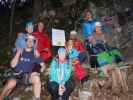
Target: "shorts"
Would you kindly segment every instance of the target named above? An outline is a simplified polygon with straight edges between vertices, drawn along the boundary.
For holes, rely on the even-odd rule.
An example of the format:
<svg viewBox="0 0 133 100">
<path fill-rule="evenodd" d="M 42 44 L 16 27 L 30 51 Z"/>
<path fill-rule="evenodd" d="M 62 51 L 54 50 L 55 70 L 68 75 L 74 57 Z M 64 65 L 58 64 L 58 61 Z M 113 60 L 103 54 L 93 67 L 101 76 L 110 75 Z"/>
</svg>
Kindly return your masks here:
<svg viewBox="0 0 133 100">
<path fill-rule="evenodd" d="M 14 71 L 12 72 L 11 73 L 11 74 L 8 78 L 8 80 L 12 79 L 16 80 L 18 84 L 23 85 L 31 85 L 30 77 L 31 73 L 18 73 Z"/>
<path fill-rule="evenodd" d="M 34 64 L 32 71 L 32 72 L 36 72 L 40 73 L 41 68 L 40 64 Z"/>
</svg>

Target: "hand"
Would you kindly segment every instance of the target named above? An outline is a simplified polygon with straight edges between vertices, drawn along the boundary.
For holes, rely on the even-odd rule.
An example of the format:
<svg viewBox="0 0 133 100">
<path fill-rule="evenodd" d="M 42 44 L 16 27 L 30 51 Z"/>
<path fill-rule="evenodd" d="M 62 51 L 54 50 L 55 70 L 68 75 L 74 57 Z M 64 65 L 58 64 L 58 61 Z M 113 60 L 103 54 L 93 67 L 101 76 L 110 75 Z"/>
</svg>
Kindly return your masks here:
<svg viewBox="0 0 133 100">
<path fill-rule="evenodd" d="M 93 36 L 89 36 L 88 39 L 88 40 L 91 44 L 93 40 Z"/>
<path fill-rule="evenodd" d="M 59 87 L 59 92 L 60 92 L 64 93 L 65 91 L 66 90 L 64 85 L 62 84 L 60 84 Z"/>
<path fill-rule="evenodd" d="M 41 67 L 40 71 L 41 73 L 44 72 L 44 71 L 46 67 L 45 63 L 41 63 L 41 65 L 40 63 Z"/>
<path fill-rule="evenodd" d="M 11 61 L 11 63 L 10 63 L 12 68 L 15 68 L 18 63 L 20 56 L 22 55 L 23 49 L 18 48 L 14 57 Z"/>
<path fill-rule="evenodd" d="M 41 73 L 44 72 L 45 68 L 43 67 L 41 67 L 40 71 Z"/>
<path fill-rule="evenodd" d="M 36 58 L 40 57 L 40 53 L 36 50 L 35 50 L 34 54 Z"/>
</svg>

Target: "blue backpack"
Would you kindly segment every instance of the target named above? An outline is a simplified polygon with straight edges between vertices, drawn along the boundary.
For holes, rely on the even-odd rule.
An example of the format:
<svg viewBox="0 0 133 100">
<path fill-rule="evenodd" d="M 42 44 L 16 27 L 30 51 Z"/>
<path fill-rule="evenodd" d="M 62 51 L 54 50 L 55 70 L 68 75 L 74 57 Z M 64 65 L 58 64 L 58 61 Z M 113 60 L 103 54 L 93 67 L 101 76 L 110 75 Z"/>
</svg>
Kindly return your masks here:
<svg viewBox="0 0 133 100">
<path fill-rule="evenodd" d="M 14 55 L 15 55 L 17 47 L 18 48 L 24 49 L 26 46 L 26 33 L 19 33 L 19 36 L 18 34 L 17 38 L 15 42 L 15 48 L 12 49 L 13 56 Z"/>
<path fill-rule="evenodd" d="M 24 33 L 20 33 L 17 38 L 15 42 L 15 48 L 22 48 L 22 49 L 26 47 L 26 34 Z"/>
</svg>

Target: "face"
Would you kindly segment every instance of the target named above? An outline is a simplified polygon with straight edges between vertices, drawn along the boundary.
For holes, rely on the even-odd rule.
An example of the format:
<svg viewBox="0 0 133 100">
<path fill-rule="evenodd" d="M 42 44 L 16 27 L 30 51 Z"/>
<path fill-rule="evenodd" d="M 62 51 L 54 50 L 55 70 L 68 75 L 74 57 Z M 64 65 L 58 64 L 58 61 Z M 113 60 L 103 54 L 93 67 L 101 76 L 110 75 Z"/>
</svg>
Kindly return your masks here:
<svg viewBox="0 0 133 100">
<path fill-rule="evenodd" d="M 32 33 L 33 31 L 33 27 L 27 27 L 26 30 L 28 33 Z"/>
<path fill-rule="evenodd" d="M 29 38 L 26 40 L 27 48 L 33 48 L 34 44 L 35 41 L 33 39 Z"/>
<path fill-rule="evenodd" d="M 72 35 L 71 33 L 70 38 L 71 39 L 76 39 L 78 37 L 76 35 Z"/>
<path fill-rule="evenodd" d="M 96 33 L 101 33 L 102 31 L 101 30 L 101 26 L 96 26 L 96 30 L 95 28 Z"/>
<path fill-rule="evenodd" d="M 59 53 L 58 56 L 59 56 L 59 60 L 64 61 L 66 57 L 66 54 L 64 53 Z"/>
<path fill-rule="evenodd" d="M 38 24 L 38 31 L 41 32 L 42 32 L 44 28 L 44 24 L 41 22 L 39 23 Z"/>
<path fill-rule="evenodd" d="M 91 20 L 92 19 L 92 15 L 91 12 L 86 12 L 85 17 L 86 20 Z"/>
<path fill-rule="evenodd" d="M 68 50 L 71 50 L 73 47 L 73 41 L 71 40 L 69 40 L 67 44 L 68 48 Z"/>
</svg>

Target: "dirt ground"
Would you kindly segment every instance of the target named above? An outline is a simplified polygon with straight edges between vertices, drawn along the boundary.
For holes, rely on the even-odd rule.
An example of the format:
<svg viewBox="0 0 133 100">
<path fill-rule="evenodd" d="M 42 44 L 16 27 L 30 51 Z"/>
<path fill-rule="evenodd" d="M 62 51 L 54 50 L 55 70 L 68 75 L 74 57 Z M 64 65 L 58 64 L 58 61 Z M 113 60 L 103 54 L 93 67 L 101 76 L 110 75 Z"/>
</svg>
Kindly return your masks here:
<svg viewBox="0 0 133 100">
<path fill-rule="evenodd" d="M 113 86 L 112 83 L 112 79 L 103 79 L 105 78 L 101 79 L 97 79 L 98 81 L 101 85 L 94 88 L 93 93 L 94 94 L 90 100 L 133 100 L 133 85 L 132 87 L 133 81 L 133 65 L 130 65 L 130 67 L 126 69 L 124 69 L 124 70 L 126 74 L 126 80 L 128 89 L 124 88 L 122 88 L 122 87 L 119 82 L 117 86 Z M 103 82 L 103 84 L 100 83 Z"/>
<path fill-rule="evenodd" d="M 124 69 L 125 73 L 126 73 L 126 77 L 127 85 L 128 89 L 124 88 L 122 88 L 122 87 L 119 82 L 118 85 L 114 86 L 112 84 L 112 79 L 110 78 L 111 79 L 102 78 L 96 77 L 98 78 L 93 78 L 92 81 L 95 80 L 94 84 L 93 82 L 94 86 L 92 92 L 93 94 L 90 99 L 87 100 L 133 100 L 133 65 L 130 65 L 130 67 L 126 69 Z M 77 100 L 79 100 L 78 98 Z"/>
<path fill-rule="evenodd" d="M 112 86 L 112 80 L 111 78 L 107 79 L 108 78 L 102 78 L 98 77 L 95 75 L 91 74 L 90 77 L 89 81 L 85 82 L 87 83 L 83 85 L 82 86 L 78 80 L 76 83 L 77 84 L 75 89 L 71 96 L 70 95 L 70 100 L 80 100 L 79 97 L 80 92 L 85 91 L 83 90 L 91 92 L 93 94 L 86 100 L 133 100 L 133 65 L 130 65 L 130 67 L 125 69 L 126 77 L 127 85 L 128 89 L 127 90 L 122 88 L 120 85 L 118 85 L 115 87 Z M 32 91 L 32 87 L 30 87 L 18 86 L 11 95 L 12 100 L 32 100 L 33 95 Z M 42 100 L 50 100 L 50 94 L 47 92 L 46 87 L 43 87 L 42 92 Z M 91 88 L 91 84 L 92 82 L 93 86 Z M 43 84 L 46 84 L 44 81 Z"/>
</svg>

